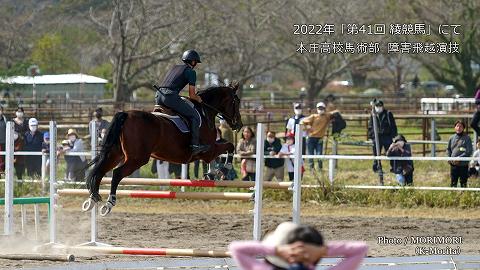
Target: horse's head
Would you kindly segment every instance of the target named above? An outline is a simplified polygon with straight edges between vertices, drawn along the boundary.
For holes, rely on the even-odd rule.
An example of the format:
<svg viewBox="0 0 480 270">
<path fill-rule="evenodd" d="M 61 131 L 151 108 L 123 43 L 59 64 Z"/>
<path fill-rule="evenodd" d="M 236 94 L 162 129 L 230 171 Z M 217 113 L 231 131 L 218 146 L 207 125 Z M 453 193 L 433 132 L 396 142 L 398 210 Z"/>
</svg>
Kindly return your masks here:
<svg viewBox="0 0 480 270">
<path fill-rule="evenodd" d="M 230 126 L 234 130 L 240 130 L 243 125 L 241 120 L 240 109 L 240 100 L 236 93 L 239 87 L 237 83 L 226 86 L 221 86 L 209 88 L 199 93 L 207 107 L 212 106 L 218 113 L 224 119 L 225 119 Z"/>
</svg>

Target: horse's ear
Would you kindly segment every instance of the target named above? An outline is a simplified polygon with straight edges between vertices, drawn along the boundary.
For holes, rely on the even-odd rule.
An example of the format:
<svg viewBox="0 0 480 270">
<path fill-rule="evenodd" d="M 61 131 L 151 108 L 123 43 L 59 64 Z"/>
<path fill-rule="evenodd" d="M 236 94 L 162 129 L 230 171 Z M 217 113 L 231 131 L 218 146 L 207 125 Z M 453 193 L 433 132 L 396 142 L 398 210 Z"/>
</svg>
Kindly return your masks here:
<svg viewBox="0 0 480 270">
<path fill-rule="evenodd" d="M 230 83 L 229 87 L 232 88 L 232 89 L 235 93 L 238 89 L 239 87 L 239 82 L 235 81 L 234 81 Z"/>
</svg>

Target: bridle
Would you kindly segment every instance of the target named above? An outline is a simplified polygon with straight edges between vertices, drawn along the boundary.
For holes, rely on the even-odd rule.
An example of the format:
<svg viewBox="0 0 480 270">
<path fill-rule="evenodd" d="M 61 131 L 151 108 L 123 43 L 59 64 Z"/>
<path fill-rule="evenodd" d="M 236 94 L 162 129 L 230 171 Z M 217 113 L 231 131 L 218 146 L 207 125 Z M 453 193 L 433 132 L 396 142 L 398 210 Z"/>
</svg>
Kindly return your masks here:
<svg viewBox="0 0 480 270">
<path fill-rule="evenodd" d="M 233 126 L 236 126 L 238 121 L 235 116 L 233 118 L 227 115 L 208 103 L 202 102 L 201 104 L 214 111 L 217 113 L 217 117 L 218 117 L 221 119 L 225 119 L 230 120 Z M 234 94 L 232 92 L 232 103 L 233 111 L 236 112 L 235 103 L 235 101 L 239 98 Z"/>
</svg>

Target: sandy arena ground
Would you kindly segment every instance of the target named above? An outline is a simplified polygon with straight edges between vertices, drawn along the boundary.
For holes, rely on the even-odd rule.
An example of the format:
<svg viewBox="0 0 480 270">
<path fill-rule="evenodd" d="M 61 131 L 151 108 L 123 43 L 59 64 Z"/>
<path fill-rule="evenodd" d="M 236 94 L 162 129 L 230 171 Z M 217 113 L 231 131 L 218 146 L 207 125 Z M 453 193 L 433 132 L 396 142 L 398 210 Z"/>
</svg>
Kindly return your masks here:
<svg viewBox="0 0 480 270">
<path fill-rule="evenodd" d="M 247 212 L 253 206 L 249 203 L 197 202 L 193 205 L 187 202 L 172 202 L 140 204 L 135 202 L 129 205 L 123 199 L 108 218 L 99 218 L 99 240 L 116 246 L 135 247 L 163 247 L 176 248 L 219 249 L 226 248 L 231 241 L 252 238 L 253 216 Z M 366 241 L 370 247 L 369 256 L 415 256 L 415 245 L 379 245 L 376 240 L 378 236 L 395 237 L 426 236 L 461 236 L 463 241 L 460 245 L 462 255 L 480 255 L 480 212 L 472 210 L 444 209 L 380 209 L 332 206 L 324 206 L 313 203 L 308 203 L 302 206 L 302 222 L 313 225 L 320 229 L 327 240 L 338 240 L 342 239 Z M 65 206 L 59 212 L 59 242 L 73 244 L 89 241 L 89 214 L 78 212 L 79 201 Z M 290 219 L 291 204 L 270 202 L 264 204 L 265 212 L 262 223 L 264 232 L 275 228 L 279 223 Z M 5 252 L 28 252 L 27 247 L 35 244 L 23 238 L 13 239 L 0 238 L 0 251 Z M 62 262 L 35 261 L 13 261 L 0 259 L 0 269 L 16 269 L 24 267 L 62 265 Z M 78 257 L 76 261 L 82 263 L 119 260 L 143 260 L 147 258 L 120 256 L 100 256 Z M 45 226 L 44 237 L 48 237 Z"/>
</svg>

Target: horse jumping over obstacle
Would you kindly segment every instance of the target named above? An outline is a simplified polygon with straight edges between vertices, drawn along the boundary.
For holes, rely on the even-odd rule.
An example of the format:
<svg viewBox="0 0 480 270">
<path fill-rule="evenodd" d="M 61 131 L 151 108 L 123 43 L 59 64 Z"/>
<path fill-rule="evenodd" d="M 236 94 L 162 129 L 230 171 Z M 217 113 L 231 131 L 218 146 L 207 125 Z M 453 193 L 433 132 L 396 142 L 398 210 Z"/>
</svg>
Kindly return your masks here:
<svg viewBox="0 0 480 270">
<path fill-rule="evenodd" d="M 211 87 L 198 93 L 203 101 L 201 105 L 192 100 L 198 111 L 204 112 L 201 116 L 200 139 L 203 144 L 207 144 L 211 146 L 209 151 L 193 156 L 189 147 L 190 133 L 183 133 L 168 119 L 160 117 L 148 112 L 134 110 L 125 112 L 118 112 L 114 117 L 108 130 L 100 152 L 88 166 L 93 166 L 86 177 L 86 183 L 90 196 L 82 205 L 83 211 L 90 211 L 101 198 L 99 190 L 101 181 L 107 172 L 113 169 L 110 194 L 106 204 L 99 209 L 102 216 L 109 214 L 116 202 L 116 192 L 120 181 L 148 162 L 150 157 L 174 163 L 187 163 L 197 160 L 202 160 L 209 163 L 225 151 L 228 155 L 225 168 L 230 169 L 233 158 L 234 147 L 233 143 L 216 143 L 215 117 L 220 114 L 234 130 L 238 130 L 243 126 L 239 110 L 240 106 L 240 100 L 236 94 L 239 84 L 226 86 Z M 227 172 L 216 172 L 223 175 Z"/>
</svg>

